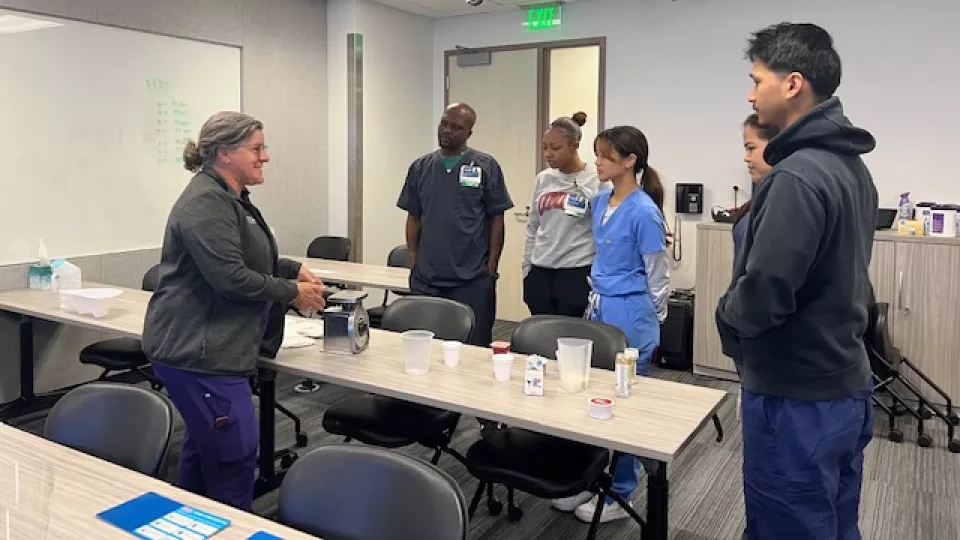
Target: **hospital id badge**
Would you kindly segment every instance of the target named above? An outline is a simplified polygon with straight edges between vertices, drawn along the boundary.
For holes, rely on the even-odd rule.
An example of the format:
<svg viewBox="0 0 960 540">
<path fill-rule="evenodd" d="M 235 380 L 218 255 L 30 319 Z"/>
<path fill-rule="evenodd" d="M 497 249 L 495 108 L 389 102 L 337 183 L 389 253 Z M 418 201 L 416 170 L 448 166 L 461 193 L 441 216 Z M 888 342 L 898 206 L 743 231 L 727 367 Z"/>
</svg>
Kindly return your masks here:
<svg viewBox="0 0 960 540">
<path fill-rule="evenodd" d="M 462 187 L 467 187 L 476 188 L 480 186 L 482 178 L 482 170 L 480 167 L 469 165 L 462 165 L 460 171 L 459 182 Z"/>
<path fill-rule="evenodd" d="M 585 216 L 588 203 L 586 198 L 578 194 L 571 193 L 566 198 L 563 209 L 567 215 L 577 218 L 582 218 Z"/>
</svg>

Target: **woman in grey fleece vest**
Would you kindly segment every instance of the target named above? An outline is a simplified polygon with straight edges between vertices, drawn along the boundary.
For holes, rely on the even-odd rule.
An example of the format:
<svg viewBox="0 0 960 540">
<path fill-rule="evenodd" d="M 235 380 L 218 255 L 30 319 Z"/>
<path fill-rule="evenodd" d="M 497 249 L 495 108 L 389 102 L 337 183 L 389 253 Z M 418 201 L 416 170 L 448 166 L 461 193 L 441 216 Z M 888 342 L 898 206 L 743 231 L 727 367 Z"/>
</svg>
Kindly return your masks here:
<svg viewBox="0 0 960 540">
<path fill-rule="evenodd" d="M 586 309 L 590 290 L 588 280 L 594 255 L 594 243 L 591 229 L 589 201 L 601 189 L 595 166 L 584 162 L 579 156 L 578 151 L 582 133 L 580 127 L 586 123 L 586 113 L 578 112 L 570 118 L 562 117 L 554 121 L 543 137 L 543 152 L 549 167 L 539 173 L 535 184 L 526 231 L 526 240 L 523 264 L 524 286 L 524 300 L 533 315 L 548 314 L 582 317 Z"/>
<path fill-rule="evenodd" d="M 262 215 L 250 200 L 248 187 L 264 183 L 262 168 L 269 160 L 261 122 L 240 112 L 222 112 L 214 114 L 201 128 L 197 143 L 188 142 L 183 155 L 185 168 L 196 173 L 171 210 L 162 246 L 159 285 L 148 305 L 143 334 L 143 349 L 184 421 L 186 433 L 180 455 L 178 482 L 182 488 L 249 512 L 252 504 L 258 443 L 258 427 L 248 378 L 254 374 L 263 343 L 282 333 L 282 319 L 271 323 L 272 306 L 285 306 L 292 302 L 303 309 L 322 309 L 324 285 L 305 268 L 291 260 L 279 258 L 276 242 Z"/>
</svg>

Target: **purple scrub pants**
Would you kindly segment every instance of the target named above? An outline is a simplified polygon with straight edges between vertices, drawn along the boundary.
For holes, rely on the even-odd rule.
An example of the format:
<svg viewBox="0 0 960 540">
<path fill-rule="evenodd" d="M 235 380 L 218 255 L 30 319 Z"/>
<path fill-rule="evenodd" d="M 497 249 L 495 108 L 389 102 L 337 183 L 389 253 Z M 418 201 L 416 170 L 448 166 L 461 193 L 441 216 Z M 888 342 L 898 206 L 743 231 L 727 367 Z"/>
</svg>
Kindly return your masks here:
<svg viewBox="0 0 960 540">
<path fill-rule="evenodd" d="M 258 427 L 249 381 L 246 377 L 209 375 L 153 363 L 154 373 L 159 377 L 184 421 L 186 429 L 180 456 L 178 483 L 184 489 L 243 510 L 250 511 L 252 507 L 259 440 Z"/>
</svg>

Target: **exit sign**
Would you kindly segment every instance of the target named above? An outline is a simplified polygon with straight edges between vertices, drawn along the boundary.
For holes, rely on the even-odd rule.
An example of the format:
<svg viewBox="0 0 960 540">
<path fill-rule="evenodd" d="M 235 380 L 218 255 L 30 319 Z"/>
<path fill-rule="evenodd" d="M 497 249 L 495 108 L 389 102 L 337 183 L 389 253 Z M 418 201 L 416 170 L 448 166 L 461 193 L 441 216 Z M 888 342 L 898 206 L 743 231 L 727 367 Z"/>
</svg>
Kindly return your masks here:
<svg viewBox="0 0 960 540">
<path fill-rule="evenodd" d="M 523 24 L 528 30 L 535 31 L 539 31 L 559 28 L 561 25 L 561 8 L 558 4 L 548 6 L 537 6 L 528 8 L 527 15 L 527 19 Z"/>
</svg>

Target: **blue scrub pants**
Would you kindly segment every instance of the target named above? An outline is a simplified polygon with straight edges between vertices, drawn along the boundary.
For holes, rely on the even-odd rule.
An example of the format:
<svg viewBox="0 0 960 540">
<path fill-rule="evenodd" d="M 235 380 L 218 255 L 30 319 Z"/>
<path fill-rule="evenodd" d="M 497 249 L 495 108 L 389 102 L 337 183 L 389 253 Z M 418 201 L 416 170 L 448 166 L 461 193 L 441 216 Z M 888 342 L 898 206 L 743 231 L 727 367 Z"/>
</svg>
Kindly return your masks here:
<svg viewBox="0 0 960 540">
<path fill-rule="evenodd" d="M 595 318 L 600 321 L 616 327 L 625 333 L 630 347 L 639 349 L 640 355 L 637 364 L 637 375 L 647 377 L 654 351 L 659 345 L 660 329 L 652 299 L 646 292 L 627 296 L 600 296 L 598 309 Z M 614 466 L 612 491 L 629 502 L 639 484 L 641 467 L 639 459 L 635 456 L 627 454 L 619 454 L 619 459 Z M 606 504 L 613 503 L 613 498 L 607 497 Z"/>
<path fill-rule="evenodd" d="M 161 380 L 184 421 L 186 429 L 180 456 L 178 483 L 183 489 L 249 512 L 252 508 L 259 441 L 258 427 L 249 380 L 247 377 L 207 375 L 153 363 L 154 372 Z"/>
<path fill-rule="evenodd" d="M 862 478 L 863 452 L 872 437 L 873 415 L 870 389 L 851 397 L 832 401 L 800 401 L 762 395 L 743 390 L 741 407 L 744 451 L 743 470 L 747 525 L 746 537 L 750 540 L 861 540 L 858 517 Z"/>
</svg>

